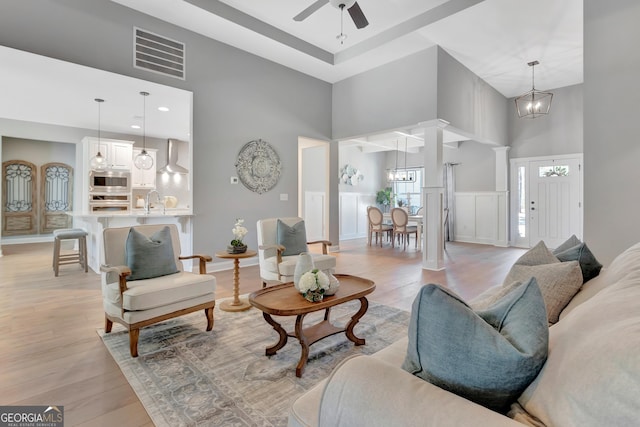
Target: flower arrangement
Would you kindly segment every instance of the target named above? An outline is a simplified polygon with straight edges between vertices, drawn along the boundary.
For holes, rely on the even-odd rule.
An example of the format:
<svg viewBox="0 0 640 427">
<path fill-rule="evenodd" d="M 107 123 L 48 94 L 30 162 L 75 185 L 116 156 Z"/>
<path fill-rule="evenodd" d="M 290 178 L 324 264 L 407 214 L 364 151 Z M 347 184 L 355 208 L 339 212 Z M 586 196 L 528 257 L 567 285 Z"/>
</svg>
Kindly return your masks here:
<svg viewBox="0 0 640 427">
<path fill-rule="evenodd" d="M 246 251 L 247 247 L 243 242 L 243 238 L 249 231 L 243 226 L 244 220 L 237 217 L 235 225 L 232 231 L 234 238 L 230 243 L 227 252 L 232 253 L 242 253 Z"/>
<path fill-rule="evenodd" d="M 303 274 L 300 278 L 298 286 L 300 292 L 309 302 L 317 302 L 322 301 L 325 291 L 329 289 L 330 283 L 328 276 L 323 272 L 317 269 L 314 269 Z"/>
</svg>

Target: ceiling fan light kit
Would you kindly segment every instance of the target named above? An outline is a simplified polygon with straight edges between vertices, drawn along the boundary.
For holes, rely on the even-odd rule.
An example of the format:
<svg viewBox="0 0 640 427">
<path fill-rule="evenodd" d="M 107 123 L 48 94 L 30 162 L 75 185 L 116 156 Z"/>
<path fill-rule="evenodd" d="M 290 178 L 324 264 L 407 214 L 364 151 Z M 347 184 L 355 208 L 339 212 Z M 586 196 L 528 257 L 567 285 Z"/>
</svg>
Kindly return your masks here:
<svg viewBox="0 0 640 427">
<path fill-rule="evenodd" d="M 341 32 L 336 38 L 342 45 L 347 36 L 343 30 L 343 23 L 342 18 L 345 8 L 347 9 L 357 29 L 361 29 L 367 26 L 369 23 L 356 0 L 317 0 L 293 18 L 294 20 L 299 22 L 302 21 L 318 10 L 323 6 L 328 3 L 341 11 Z"/>
<path fill-rule="evenodd" d="M 521 118 L 528 118 L 532 119 L 549 113 L 551 102 L 553 97 L 553 93 L 539 91 L 535 89 L 534 70 L 535 65 L 540 65 L 537 60 L 528 63 L 532 70 L 532 89 L 524 94 L 516 98 L 515 102 L 518 115 Z"/>
</svg>

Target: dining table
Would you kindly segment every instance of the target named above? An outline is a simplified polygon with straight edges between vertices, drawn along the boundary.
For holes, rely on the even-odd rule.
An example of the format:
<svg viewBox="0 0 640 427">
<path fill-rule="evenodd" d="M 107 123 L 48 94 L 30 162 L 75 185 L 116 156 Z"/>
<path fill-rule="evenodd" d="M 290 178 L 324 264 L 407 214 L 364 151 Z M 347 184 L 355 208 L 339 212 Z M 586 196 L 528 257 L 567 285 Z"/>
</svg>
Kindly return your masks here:
<svg viewBox="0 0 640 427">
<path fill-rule="evenodd" d="M 423 215 L 408 215 L 408 223 L 410 226 L 412 222 L 415 222 L 417 227 L 417 236 L 416 236 L 418 243 L 418 247 L 420 250 L 422 243 L 421 235 L 422 233 L 422 227 Z M 387 223 L 392 224 L 391 212 L 386 212 L 388 213 L 383 213 L 383 222 Z"/>
</svg>

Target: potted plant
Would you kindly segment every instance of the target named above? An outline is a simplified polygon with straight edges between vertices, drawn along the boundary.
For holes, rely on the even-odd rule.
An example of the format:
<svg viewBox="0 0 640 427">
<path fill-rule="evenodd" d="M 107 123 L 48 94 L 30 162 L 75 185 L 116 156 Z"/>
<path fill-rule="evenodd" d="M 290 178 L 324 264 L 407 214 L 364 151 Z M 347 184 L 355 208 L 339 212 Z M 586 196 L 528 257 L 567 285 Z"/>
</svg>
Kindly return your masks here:
<svg viewBox="0 0 640 427">
<path fill-rule="evenodd" d="M 377 192 L 376 199 L 376 203 L 379 204 L 384 212 L 388 211 L 388 209 L 392 202 L 393 197 L 392 194 L 392 187 L 387 187 L 382 189 Z"/>
<path fill-rule="evenodd" d="M 227 248 L 227 252 L 232 254 L 245 253 L 247 249 L 247 245 L 243 243 L 243 239 L 248 231 L 243 225 L 244 219 L 236 219 L 236 222 L 232 232 L 235 238 L 231 241 Z"/>
</svg>

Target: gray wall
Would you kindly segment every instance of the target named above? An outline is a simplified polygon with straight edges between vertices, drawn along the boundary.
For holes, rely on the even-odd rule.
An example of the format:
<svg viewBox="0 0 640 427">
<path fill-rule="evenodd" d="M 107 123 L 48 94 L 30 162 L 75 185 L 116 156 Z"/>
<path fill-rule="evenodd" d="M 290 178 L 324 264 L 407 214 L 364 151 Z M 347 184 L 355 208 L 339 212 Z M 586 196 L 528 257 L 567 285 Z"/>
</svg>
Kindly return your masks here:
<svg viewBox="0 0 640 427">
<path fill-rule="evenodd" d="M 373 133 L 406 126 L 436 118 L 437 84 L 437 47 L 432 47 L 407 57 L 335 83 L 333 89 L 332 115 L 333 119 L 333 139 L 339 139 Z"/>
<path fill-rule="evenodd" d="M 442 49 L 438 47 L 437 88 L 437 118 L 448 121 L 450 125 L 471 135 L 478 141 L 501 145 L 507 145 L 507 99 L 484 81 L 461 64 Z"/>
<path fill-rule="evenodd" d="M 510 158 L 517 158 L 582 153 L 583 149 L 583 84 L 550 90 L 554 94 L 549 115 L 539 117 L 535 119 L 522 119 L 517 116 L 513 98 L 509 104 L 509 139 L 511 147 L 509 154 Z"/>
<path fill-rule="evenodd" d="M 640 210 L 640 199 L 638 195 L 638 184 L 640 180 L 640 144 L 638 140 L 640 129 L 638 98 L 640 91 L 640 52 L 637 45 L 640 38 L 640 3 L 636 0 L 618 0 L 614 2 L 604 2 L 600 0 L 584 0 L 584 159 L 585 204 L 584 231 L 585 240 L 596 256 L 606 264 L 622 251 L 640 240 L 640 228 L 637 223 Z"/>
<path fill-rule="evenodd" d="M 355 186 L 340 182 L 339 187 L 339 192 L 375 193 L 386 186 L 385 165 L 385 152 L 367 153 L 363 153 L 359 147 L 355 146 L 348 146 L 339 148 L 339 171 L 347 164 L 349 164 L 359 169 L 365 178 Z"/>
<path fill-rule="evenodd" d="M 2 161 L 13 160 L 25 160 L 33 163 L 39 167 L 46 163 L 53 162 L 61 162 L 75 168 L 75 145 L 64 143 L 6 137 L 2 137 Z"/>
<path fill-rule="evenodd" d="M 331 136 L 331 85 L 300 73 L 113 3 L 102 0 L 39 0 L 35 8 L 33 2 L 0 2 L 0 40 L 3 45 L 187 90 L 194 92 L 193 116 L 194 251 L 210 253 L 224 247 L 232 237 L 230 230 L 236 218 L 244 218 L 249 229 L 246 241 L 251 246 L 256 246 L 255 223 L 257 219 L 269 216 L 297 215 L 297 145 L 299 136 L 328 140 Z M 132 29 L 134 25 L 185 43 L 187 47 L 187 80 L 183 81 L 135 69 L 132 65 Z M 261 195 L 251 192 L 242 186 L 229 184 L 229 177 L 236 175 L 234 164 L 239 150 L 245 143 L 259 137 L 271 143 L 279 154 L 283 167 L 280 181 L 272 191 Z M 289 202 L 279 202 L 279 193 L 289 193 Z M 335 221 L 329 224 L 336 236 L 338 225 Z"/>
<path fill-rule="evenodd" d="M 496 191 L 495 180 L 495 153 L 491 146 L 487 144 L 479 143 L 475 141 L 465 141 L 460 144 L 459 148 L 455 149 L 445 147 L 443 151 L 443 162 L 448 163 L 459 163 L 454 167 L 455 177 L 455 190 L 461 192 L 490 191 Z"/>
</svg>

